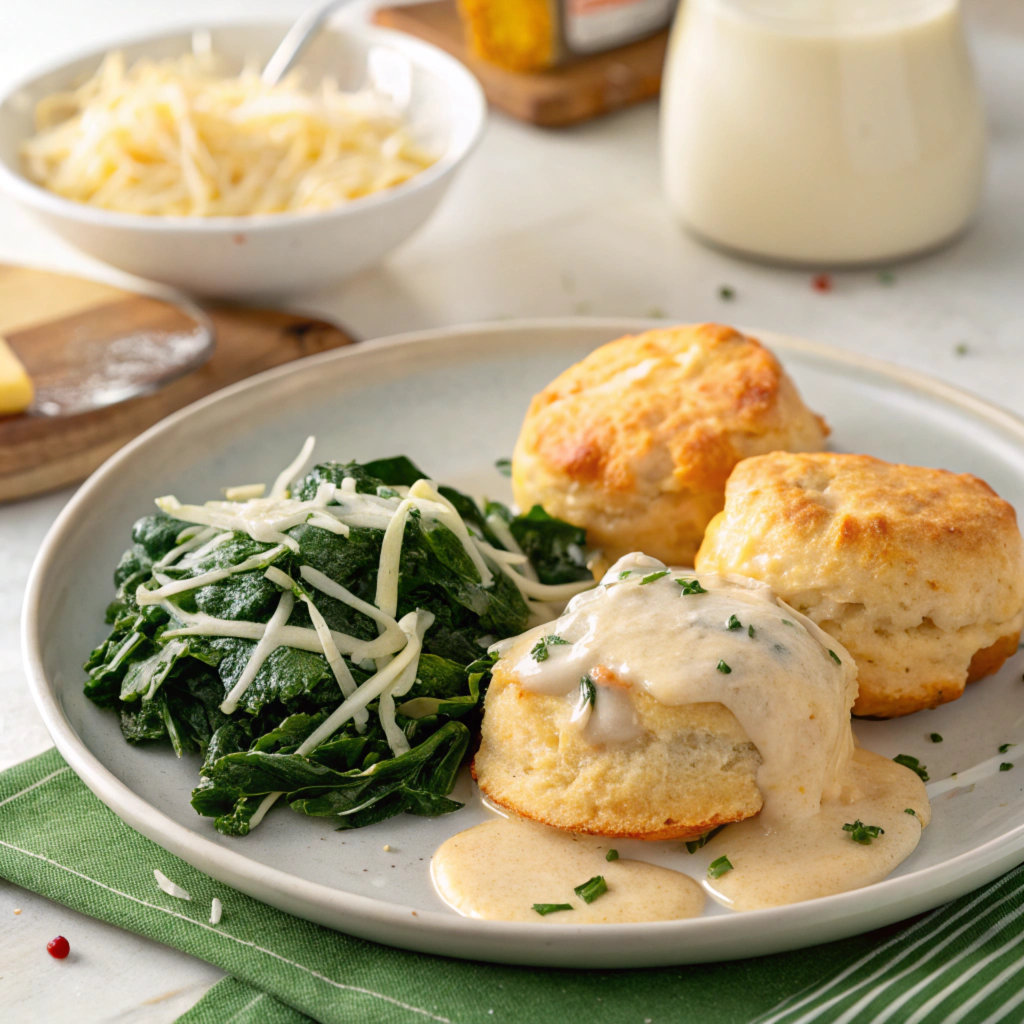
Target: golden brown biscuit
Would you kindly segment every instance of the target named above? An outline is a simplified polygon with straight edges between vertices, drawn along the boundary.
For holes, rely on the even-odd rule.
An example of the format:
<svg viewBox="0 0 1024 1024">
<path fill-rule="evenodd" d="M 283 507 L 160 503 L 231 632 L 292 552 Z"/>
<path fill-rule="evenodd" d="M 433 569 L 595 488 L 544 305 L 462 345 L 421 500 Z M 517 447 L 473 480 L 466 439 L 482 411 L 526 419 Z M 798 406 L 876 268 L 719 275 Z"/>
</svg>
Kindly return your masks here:
<svg viewBox="0 0 1024 1024">
<path fill-rule="evenodd" d="M 774 453 L 739 462 L 728 481 L 724 511 L 712 520 L 697 557 L 698 571 L 743 574 L 769 583 L 779 596 L 837 638 L 858 661 L 860 690 L 854 714 L 892 718 L 959 698 L 967 682 L 995 672 L 1016 649 L 1024 619 L 1024 548 L 1013 508 L 980 479 L 941 470 L 892 464 L 864 455 Z"/>
<path fill-rule="evenodd" d="M 755 340 L 725 326 L 708 324 L 656 330 L 608 343 L 562 374 L 532 400 L 515 449 L 512 476 L 515 499 L 525 509 L 539 503 L 551 514 L 587 529 L 590 546 L 602 549 L 604 566 L 632 550 L 642 550 L 668 564 L 691 565 L 708 521 L 723 506 L 725 482 L 734 465 L 743 458 L 777 449 L 819 451 L 829 430 L 823 420 L 805 407 L 794 385 L 773 355 Z"/>
<path fill-rule="evenodd" d="M 629 690 L 644 736 L 636 743 L 595 747 L 585 741 L 579 730 L 567 728 L 573 707 L 563 698 L 528 691 L 498 665 L 487 694 L 481 744 L 472 771 L 486 797 L 521 816 L 574 832 L 654 840 L 694 838 L 721 824 L 749 818 L 760 810 L 763 802 L 754 779 L 762 759 L 730 711 L 717 702 L 666 707 L 635 687 Z"/>
</svg>

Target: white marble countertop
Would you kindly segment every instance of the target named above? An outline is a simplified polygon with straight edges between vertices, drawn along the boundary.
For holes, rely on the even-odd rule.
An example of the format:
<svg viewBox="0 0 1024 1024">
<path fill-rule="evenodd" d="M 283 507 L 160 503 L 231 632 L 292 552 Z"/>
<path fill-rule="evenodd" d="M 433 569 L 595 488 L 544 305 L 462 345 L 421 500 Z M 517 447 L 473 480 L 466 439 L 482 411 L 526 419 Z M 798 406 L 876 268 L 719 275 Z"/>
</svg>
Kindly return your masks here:
<svg viewBox="0 0 1024 1024">
<path fill-rule="evenodd" d="M 993 145 L 987 193 L 977 224 L 963 239 L 944 251 L 896 269 L 896 283 L 883 286 L 874 272 L 836 273 L 834 290 L 823 295 L 810 289 L 810 273 L 746 264 L 705 248 L 678 231 L 663 203 L 658 185 L 656 108 L 654 103 L 564 132 L 542 131 L 493 116 L 483 144 L 430 226 L 384 265 L 325 293 L 302 297 L 295 308 L 336 318 L 367 338 L 423 327 L 506 317 L 594 314 L 723 320 L 815 338 L 927 371 L 1024 415 L 1024 35 L 993 32 L 1003 11 L 1008 25 L 1024 31 L 1017 0 L 975 0 L 975 11 L 988 27 L 976 34 L 975 48 L 987 100 Z M 0 880 L 0 1005 L 9 1024 L 43 1024 L 66 1020 L 69 1006 L 79 1024 L 174 1021 L 221 973 L 203 962 L 79 915 Z M 0 78 L 9 81 L 85 46 L 102 45 L 107 39 L 208 17 L 295 16 L 302 0 L 176 0 L 174 7 L 123 0 L 50 0 L 45 4 L 11 0 L 0 8 Z M 32 559 L 49 525 L 68 496 L 67 492 L 0 508 L 0 769 L 45 750 L 51 744 L 25 690 L 18 635 L 21 597 Z M 50 236 L 6 200 L 0 200 L 0 259 L 120 281 L 118 276 Z M 45 942 L 60 932 L 68 937 L 75 953 L 65 962 L 45 955 Z M 725 304 L 717 294 L 723 283 L 735 289 L 736 300 Z"/>
</svg>

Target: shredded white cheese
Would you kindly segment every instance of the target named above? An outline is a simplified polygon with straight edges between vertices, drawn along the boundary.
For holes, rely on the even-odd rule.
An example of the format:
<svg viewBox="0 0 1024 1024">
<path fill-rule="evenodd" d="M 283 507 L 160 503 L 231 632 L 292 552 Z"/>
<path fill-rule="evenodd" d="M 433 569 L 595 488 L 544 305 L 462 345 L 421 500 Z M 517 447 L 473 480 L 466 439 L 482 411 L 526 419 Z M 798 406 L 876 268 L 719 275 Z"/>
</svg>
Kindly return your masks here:
<svg viewBox="0 0 1024 1024">
<path fill-rule="evenodd" d="M 191 900 L 190 894 L 184 889 L 172 881 L 158 869 L 154 869 L 154 877 L 159 887 L 167 894 L 173 897 L 185 900 Z"/>
<path fill-rule="evenodd" d="M 404 121 L 386 97 L 373 91 L 343 92 L 331 77 L 308 90 L 298 70 L 272 86 L 264 84 L 254 66 L 233 77 L 218 73 L 216 56 L 209 53 L 160 60 L 140 59 L 128 68 L 122 53 L 110 53 L 91 79 L 73 91 L 49 95 L 36 106 L 37 134 L 20 147 L 28 176 L 47 189 L 72 200 L 112 210 L 155 216 L 240 216 L 326 209 L 402 183 L 431 165 L 436 159 L 416 144 Z"/>
<path fill-rule="evenodd" d="M 287 622 L 294 608 L 294 596 L 290 590 L 282 592 L 278 605 L 240 676 L 220 706 L 222 713 L 230 715 L 235 711 L 240 699 L 251 684 L 263 664 L 276 648 L 284 645 L 280 636 L 280 632 Z"/>
</svg>

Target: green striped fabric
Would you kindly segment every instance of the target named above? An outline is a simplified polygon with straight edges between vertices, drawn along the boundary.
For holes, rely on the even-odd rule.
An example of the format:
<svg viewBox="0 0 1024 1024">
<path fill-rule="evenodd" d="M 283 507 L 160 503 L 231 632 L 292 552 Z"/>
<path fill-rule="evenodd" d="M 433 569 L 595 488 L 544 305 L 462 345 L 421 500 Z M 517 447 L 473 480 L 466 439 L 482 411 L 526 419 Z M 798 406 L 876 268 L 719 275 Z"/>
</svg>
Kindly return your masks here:
<svg viewBox="0 0 1024 1024">
<path fill-rule="evenodd" d="M 381 947 L 296 919 L 217 883 L 131 830 L 90 793 L 54 750 L 0 774 L 0 876 L 82 912 L 187 952 L 222 968 L 232 976 L 217 984 L 180 1020 L 180 1024 L 404 1024 L 415 1022 L 535 1024 L 669 1024 L 692 1020 L 707 1024 L 790 1024 L 833 1021 L 848 1024 L 973 1024 L 1024 1021 L 1024 887 L 1024 869 L 1014 870 L 995 883 L 910 924 L 802 951 L 731 963 L 651 970 L 583 971 L 529 969 L 459 961 Z M 163 893 L 153 879 L 155 867 L 186 889 L 193 898 L 185 902 Z M 210 902 L 215 895 L 225 906 L 221 924 L 209 925 Z"/>
</svg>

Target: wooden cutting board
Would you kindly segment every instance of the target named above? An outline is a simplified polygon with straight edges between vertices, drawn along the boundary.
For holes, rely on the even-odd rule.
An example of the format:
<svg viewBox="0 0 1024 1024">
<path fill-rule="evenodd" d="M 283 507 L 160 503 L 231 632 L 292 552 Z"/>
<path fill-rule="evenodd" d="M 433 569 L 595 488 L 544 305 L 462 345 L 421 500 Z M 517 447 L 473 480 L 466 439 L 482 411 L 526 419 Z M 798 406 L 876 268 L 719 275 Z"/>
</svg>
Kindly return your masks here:
<svg viewBox="0 0 1024 1024">
<path fill-rule="evenodd" d="M 148 394 L 69 416 L 31 414 L 0 418 L 0 502 L 15 500 L 81 481 L 120 447 L 165 416 L 221 388 L 262 371 L 303 357 L 353 343 L 355 339 L 340 328 L 314 318 L 271 310 L 224 306 L 190 309 L 86 279 L 0 264 L 0 332 L 27 368 L 40 395 L 61 396 L 60 381 L 92 381 L 89 355 L 99 344 L 128 357 L 144 348 L 148 356 L 171 350 L 191 360 L 192 369 Z M 212 354 L 206 357 L 211 332 L 215 340 Z"/>
<path fill-rule="evenodd" d="M 546 127 L 560 127 L 584 121 L 659 95 L 668 35 L 667 31 L 609 52 L 578 58 L 551 70 L 531 73 L 511 72 L 483 61 L 469 53 L 454 0 L 434 0 L 426 3 L 378 8 L 373 17 L 377 24 L 409 33 L 440 47 L 464 63 L 478 78 L 490 104 L 515 118 Z"/>
</svg>

